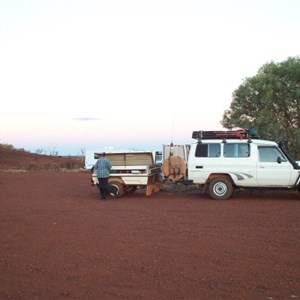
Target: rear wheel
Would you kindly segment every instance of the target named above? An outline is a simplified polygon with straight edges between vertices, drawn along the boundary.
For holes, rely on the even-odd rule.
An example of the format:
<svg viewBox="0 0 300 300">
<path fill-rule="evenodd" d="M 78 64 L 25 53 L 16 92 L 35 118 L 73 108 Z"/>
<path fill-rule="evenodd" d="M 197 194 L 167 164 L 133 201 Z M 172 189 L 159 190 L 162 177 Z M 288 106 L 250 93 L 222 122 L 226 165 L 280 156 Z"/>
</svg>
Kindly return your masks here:
<svg viewBox="0 0 300 300">
<path fill-rule="evenodd" d="M 219 177 L 221 178 L 216 178 L 212 180 L 209 184 L 209 193 L 212 198 L 216 200 L 224 200 L 229 198 L 232 194 L 233 189 L 231 181 L 227 178 L 225 178 Z"/>
<path fill-rule="evenodd" d="M 123 186 L 120 182 L 116 181 L 111 181 L 110 183 L 109 181 L 109 186 L 110 186 L 115 190 L 117 191 L 117 195 L 118 197 L 122 197 L 124 194 L 124 190 Z"/>
</svg>

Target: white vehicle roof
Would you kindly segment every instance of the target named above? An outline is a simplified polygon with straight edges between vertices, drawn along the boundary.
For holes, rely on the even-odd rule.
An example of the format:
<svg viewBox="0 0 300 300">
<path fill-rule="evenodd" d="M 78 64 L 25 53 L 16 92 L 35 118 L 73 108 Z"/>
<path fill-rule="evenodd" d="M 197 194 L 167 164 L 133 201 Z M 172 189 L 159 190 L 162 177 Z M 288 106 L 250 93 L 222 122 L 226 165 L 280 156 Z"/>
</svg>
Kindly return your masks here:
<svg viewBox="0 0 300 300">
<path fill-rule="evenodd" d="M 278 144 L 276 142 L 272 141 L 257 139 L 251 139 L 251 143 L 258 145 L 262 145 L 269 146 L 267 145 L 274 146 L 278 146 Z M 224 139 L 205 139 L 201 140 L 201 143 L 205 144 L 210 143 L 223 143 L 224 141 Z M 246 139 L 226 139 L 226 143 L 248 143 L 248 140 Z M 197 144 L 196 142 L 195 144 Z"/>
</svg>

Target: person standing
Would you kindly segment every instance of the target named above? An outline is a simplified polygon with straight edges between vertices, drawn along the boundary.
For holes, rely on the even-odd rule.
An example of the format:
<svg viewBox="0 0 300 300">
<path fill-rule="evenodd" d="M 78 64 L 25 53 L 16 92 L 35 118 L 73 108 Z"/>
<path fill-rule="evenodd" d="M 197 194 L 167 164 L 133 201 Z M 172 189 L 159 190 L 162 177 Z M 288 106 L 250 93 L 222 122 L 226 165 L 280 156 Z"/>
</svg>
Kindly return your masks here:
<svg viewBox="0 0 300 300">
<path fill-rule="evenodd" d="M 101 199 L 105 199 L 107 197 L 108 193 L 108 179 L 112 165 L 111 161 L 106 157 L 106 153 L 104 152 L 102 153 L 101 153 L 99 158 L 95 165 L 94 164 L 94 169 L 96 173 L 99 183 L 98 187 L 99 187 Z"/>
</svg>

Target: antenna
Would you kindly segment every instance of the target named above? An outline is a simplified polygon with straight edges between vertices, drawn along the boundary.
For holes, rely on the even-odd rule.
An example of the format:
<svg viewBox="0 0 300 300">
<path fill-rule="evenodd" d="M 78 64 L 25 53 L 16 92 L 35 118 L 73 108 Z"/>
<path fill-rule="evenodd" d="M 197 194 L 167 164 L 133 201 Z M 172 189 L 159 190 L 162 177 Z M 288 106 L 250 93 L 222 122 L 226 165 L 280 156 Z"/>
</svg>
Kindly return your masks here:
<svg viewBox="0 0 300 300">
<path fill-rule="evenodd" d="M 174 137 L 175 123 L 175 114 L 173 109 L 172 115 L 171 128 L 171 140 L 172 142 L 170 143 L 173 143 Z"/>
<path fill-rule="evenodd" d="M 174 148 L 173 149 L 174 146 L 173 141 L 171 141 L 170 146 L 170 156 L 173 156 L 173 152 Z"/>
</svg>

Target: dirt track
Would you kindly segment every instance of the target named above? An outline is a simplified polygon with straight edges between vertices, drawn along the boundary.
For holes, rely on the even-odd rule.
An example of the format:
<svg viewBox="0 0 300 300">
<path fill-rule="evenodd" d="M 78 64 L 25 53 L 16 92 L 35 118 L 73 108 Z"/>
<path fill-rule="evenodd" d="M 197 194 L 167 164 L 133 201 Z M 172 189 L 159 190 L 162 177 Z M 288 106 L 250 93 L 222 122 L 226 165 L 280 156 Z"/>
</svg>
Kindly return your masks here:
<svg viewBox="0 0 300 300">
<path fill-rule="evenodd" d="M 198 192 L 174 193 L 166 190 L 147 198 L 141 192 L 116 200 L 100 201 L 96 188 L 89 185 L 90 173 L 75 173 L 43 172 L 23 173 L 0 173 L 0 299 L 250 299 L 300 299 L 300 195 L 293 193 L 257 192 L 253 193 L 243 192 L 235 193 L 231 200 L 217 202 Z"/>
</svg>

